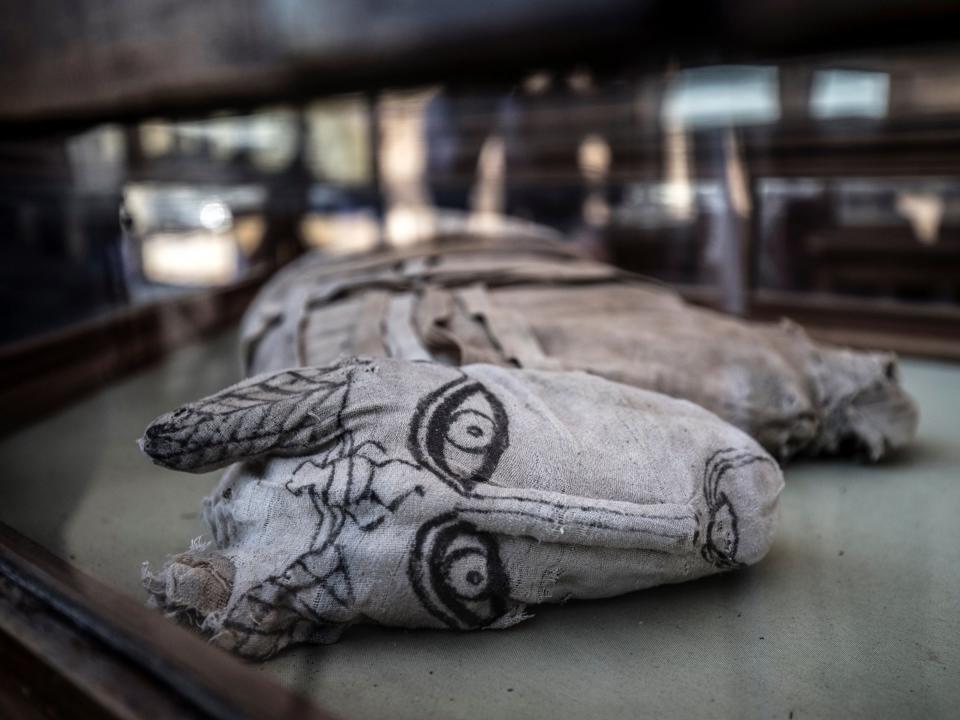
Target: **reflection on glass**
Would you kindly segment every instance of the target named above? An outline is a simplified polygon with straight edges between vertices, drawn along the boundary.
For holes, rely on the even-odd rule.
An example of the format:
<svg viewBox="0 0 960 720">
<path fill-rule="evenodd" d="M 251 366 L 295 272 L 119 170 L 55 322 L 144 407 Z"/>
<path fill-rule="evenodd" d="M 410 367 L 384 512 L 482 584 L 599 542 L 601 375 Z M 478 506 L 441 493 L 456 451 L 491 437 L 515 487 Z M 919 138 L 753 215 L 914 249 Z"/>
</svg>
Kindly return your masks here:
<svg viewBox="0 0 960 720">
<path fill-rule="evenodd" d="M 425 176 L 427 157 L 425 126 L 425 111 L 429 101 L 439 92 L 435 87 L 420 91 L 383 94 L 378 104 L 380 143 L 379 165 L 386 210 L 383 236 L 392 245 L 407 245 L 432 235 L 434 228 L 434 214 Z"/>
<path fill-rule="evenodd" d="M 308 140 L 307 145 L 307 163 L 317 180 L 345 185 L 360 185 L 370 182 L 371 159 L 370 154 L 370 124 L 367 107 L 360 95 L 314 102 L 307 109 Z"/>
<path fill-rule="evenodd" d="M 215 200 L 204 203 L 200 210 L 199 217 L 200 224 L 210 231 L 218 231 L 228 229 L 232 223 L 232 215 L 228 207 L 222 201 Z"/>
<path fill-rule="evenodd" d="M 778 93 L 778 72 L 776 67 L 760 66 L 716 66 L 684 70 L 676 73 L 666 90 L 662 108 L 662 121 L 666 124 L 673 122 L 689 127 L 727 126 L 733 124 L 755 124 L 775 122 L 780 116 Z"/>
<path fill-rule="evenodd" d="M 145 278 L 153 282 L 188 286 L 223 285 L 238 277 L 238 247 L 231 237 L 212 233 L 189 232 L 180 234 L 168 233 L 157 233 L 144 240 L 142 247 L 142 268 Z"/>
<path fill-rule="evenodd" d="M 226 284 L 240 279 L 246 258 L 252 257 L 263 237 L 262 207 L 265 195 L 263 190 L 255 186 L 221 187 L 196 187 L 184 185 L 133 183 L 126 186 L 124 208 L 127 215 L 126 254 L 128 265 L 128 284 L 133 298 L 154 293 L 150 285 L 155 283 L 177 286 L 214 286 Z"/>
<path fill-rule="evenodd" d="M 817 71 L 814 75 L 810 104 L 810 112 L 813 117 L 821 119 L 844 117 L 882 118 L 886 115 L 889 90 L 889 75 L 885 73 L 842 70 Z"/>
<path fill-rule="evenodd" d="M 924 302 L 959 301 L 960 183 L 951 145 L 960 103 L 954 57 L 809 58 L 775 65 L 726 65 L 607 77 L 594 68 L 534 73 L 511 84 L 477 87 L 466 83 L 339 96 L 309 103 L 188 119 L 156 118 L 128 126 L 106 125 L 15 149 L 23 159 L 1 168 L 0 221 L 12 243 L 3 299 L 9 308 L 5 336 L 20 337 L 157 296 L 232 282 L 293 257 L 305 247 L 340 254 L 414 242 L 441 232 L 499 232 L 521 220 L 552 229 L 600 257 L 672 282 L 716 290 L 726 263 L 745 263 L 735 284 L 795 293 L 816 291 Z M 45 287 L 45 299 L 30 291 Z"/>
<path fill-rule="evenodd" d="M 899 213 L 910 222 L 917 240 L 924 245 L 935 245 L 938 239 L 942 220 L 944 215 L 945 205 L 943 197 L 935 193 L 913 192 L 904 190 L 897 193 L 896 200 L 896 208 Z"/>
</svg>

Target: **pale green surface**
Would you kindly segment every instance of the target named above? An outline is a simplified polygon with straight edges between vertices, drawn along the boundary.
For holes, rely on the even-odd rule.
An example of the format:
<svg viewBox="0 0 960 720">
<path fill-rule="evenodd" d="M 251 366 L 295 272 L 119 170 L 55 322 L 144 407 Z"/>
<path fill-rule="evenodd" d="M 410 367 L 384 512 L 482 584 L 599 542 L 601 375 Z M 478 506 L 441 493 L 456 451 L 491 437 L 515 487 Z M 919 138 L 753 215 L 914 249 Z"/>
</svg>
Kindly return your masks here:
<svg viewBox="0 0 960 720">
<path fill-rule="evenodd" d="M 631 718 L 640 716 L 690 718 L 799 718 L 958 717 L 960 701 L 960 366 L 907 360 L 903 367 L 904 382 L 921 404 L 920 438 L 912 452 L 895 462 L 873 467 L 837 462 L 808 463 L 788 469 L 780 534 L 769 556 L 756 568 L 689 584 L 650 590 L 619 598 L 538 609 L 535 619 L 506 631 L 470 633 L 353 628 L 338 645 L 294 651 L 261 667 L 344 717 Z M 158 562 L 203 531 L 196 510 L 216 476 L 189 476 L 156 469 L 141 457 L 133 441 L 152 416 L 222 386 L 236 377 L 235 338 L 231 335 L 186 349 L 163 365 L 134 376 L 50 419 L 0 443 L 0 457 L 6 476 L 0 496 L 0 517 L 118 588 L 139 595 L 139 561 Z"/>
<path fill-rule="evenodd" d="M 228 333 L 211 342 L 192 345 L 174 354 L 163 364 L 129 376 L 52 417 L 0 441 L 0 462 L 5 478 L 0 487 L 0 519 L 99 578 L 128 593 L 141 597 L 139 567 L 142 560 L 161 561 L 167 554 L 182 551 L 190 539 L 207 531 L 199 516 L 200 500 L 216 482 L 218 474 L 194 475 L 169 472 L 150 463 L 135 444 L 147 424 L 159 414 L 238 380 L 240 372 L 235 333 Z"/>
</svg>

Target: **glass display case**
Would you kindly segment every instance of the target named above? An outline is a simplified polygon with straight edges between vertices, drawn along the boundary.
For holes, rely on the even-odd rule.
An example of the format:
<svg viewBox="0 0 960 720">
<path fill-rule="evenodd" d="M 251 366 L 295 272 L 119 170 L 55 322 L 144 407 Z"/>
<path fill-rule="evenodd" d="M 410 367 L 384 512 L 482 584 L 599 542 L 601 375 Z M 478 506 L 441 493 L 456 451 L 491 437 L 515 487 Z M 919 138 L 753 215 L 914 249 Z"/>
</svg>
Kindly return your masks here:
<svg viewBox="0 0 960 720">
<path fill-rule="evenodd" d="M 960 127 L 960 49 L 949 42 L 957 12 L 950 3 L 829 4 L 604 2 L 588 10 L 567 2 L 496 3 L 481 10 L 460 2 L 439 7 L 246 1 L 197 7 L 159 2 L 61 5 L 47 2 L 0 13 L 0 58 L 0 280 L 0 464 L 0 715 L 156 717 L 543 717 L 950 716 L 960 699 L 958 634 L 957 409 L 960 392 L 960 156 L 953 156 Z M 524 248 L 548 242 L 656 288 L 670 286 L 689 304 L 752 322 L 794 320 L 817 342 L 900 355 L 900 381 L 919 406 L 919 429 L 912 445 L 875 465 L 834 457 L 785 463 L 780 528 L 767 558 L 746 570 L 609 598 L 535 607 L 535 619 L 502 633 L 358 626 L 334 644 L 295 646 L 264 662 L 243 661 L 209 644 L 197 629 L 146 607 L 141 564 L 161 565 L 190 539 L 210 534 L 201 506 L 222 473 L 174 474 L 149 462 L 137 445 L 151 419 L 241 380 L 249 369 L 243 314 L 266 283 L 291 262 L 347 263 L 377 254 L 403 253 L 450 238 Z"/>
</svg>

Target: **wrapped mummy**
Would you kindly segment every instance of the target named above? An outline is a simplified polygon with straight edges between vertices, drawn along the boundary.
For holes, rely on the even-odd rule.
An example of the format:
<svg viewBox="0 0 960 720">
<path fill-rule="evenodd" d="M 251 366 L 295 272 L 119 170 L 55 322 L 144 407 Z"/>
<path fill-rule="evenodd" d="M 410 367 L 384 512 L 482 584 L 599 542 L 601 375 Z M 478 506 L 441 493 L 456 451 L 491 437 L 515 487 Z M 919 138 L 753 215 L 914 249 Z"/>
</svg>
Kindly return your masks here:
<svg viewBox="0 0 960 720">
<path fill-rule="evenodd" d="M 243 331 L 244 356 L 252 373 L 298 365 L 321 365 L 347 355 L 373 354 L 414 360 L 428 358 L 459 365 L 480 362 L 533 369 L 582 370 L 619 382 L 696 402 L 747 432 L 780 459 L 796 455 L 855 454 L 874 461 L 912 440 L 918 420 L 914 403 L 897 382 L 896 360 L 891 354 L 855 352 L 814 343 L 796 325 L 750 323 L 688 305 L 672 291 L 609 267 L 577 257 L 559 243 L 508 237 L 502 242 L 461 240 L 336 261 L 317 255 L 307 256 L 274 277 L 245 317 Z"/>
<path fill-rule="evenodd" d="M 783 478 L 775 462 L 749 437 L 696 405 L 576 372 L 525 371 L 478 364 L 459 368 L 386 359 L 352 359 L 324 368 L 300 368 L 264 374 L 159 418 L 147 429 L 141 446 L 157 463 L 176 470 L 204 471 L 233 464 L 203 508 L 214 539 L 174 557 L 157 575 L 145 570 L 144 582 L 156 606 L 200 624 L 218 644 L 249 657 L 264 658 L 293 643 L 334 641 L 348 625 L 365 621 L 398 626 L 465 629 L 506 627 L 527 618 L 527 605 L 615 595 L 660 584 L 687 580 L 757 562 L 770 548 Z"/>
</svg>

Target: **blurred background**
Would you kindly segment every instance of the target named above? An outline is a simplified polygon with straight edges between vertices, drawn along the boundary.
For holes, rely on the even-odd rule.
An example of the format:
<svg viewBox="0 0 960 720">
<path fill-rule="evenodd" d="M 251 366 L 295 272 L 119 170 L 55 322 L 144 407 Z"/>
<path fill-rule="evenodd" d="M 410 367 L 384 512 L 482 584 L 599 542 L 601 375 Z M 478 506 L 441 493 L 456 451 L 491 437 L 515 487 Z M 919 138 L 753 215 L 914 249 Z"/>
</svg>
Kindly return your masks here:
<svg viewBox="0 0 960 720">
<path fill-rule="evenodd" d="M 116 311 L 208 290 L 249 286 L 308 248 L 336 254 L 417 242 L 441 231 L 496 231 L 508 218 L 542 226 L 598 258 L 676 285 L 691 299 L 743 315 L 767 318 L 787 313 L 827 330 L 841 328 L 858 344 L 881 335 L 888 345 L 919 353 L 960 357 L 950 335 L 960 314 L 960 66 L 953 48 L 924 46 L 881 51 L 833 52 L 783 60 L 688 65 L 675 60 L 593 68 L 587 60 L 553 69 L 472 74 L 429 83 L 209 110 L 207 99 L 165 115 L 165 103 L 132 110 L 115 98 L 87 107 L 63 88 L 40 97 L 32 111 L 7 99 L 0 106 L 0 270 L 0 343 L 16 345 Z M 0 74 L 7 86 L 19 71 L 10 66 Z M 114 112 L 120 118 L 102 122 L 96 116 Z M 32 68 L 31 50 L 18 59 Z M 195 93 L 189 74 L 181 81 Z"/>
</svg>

